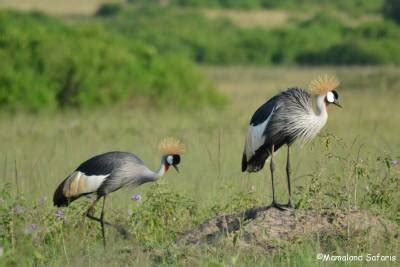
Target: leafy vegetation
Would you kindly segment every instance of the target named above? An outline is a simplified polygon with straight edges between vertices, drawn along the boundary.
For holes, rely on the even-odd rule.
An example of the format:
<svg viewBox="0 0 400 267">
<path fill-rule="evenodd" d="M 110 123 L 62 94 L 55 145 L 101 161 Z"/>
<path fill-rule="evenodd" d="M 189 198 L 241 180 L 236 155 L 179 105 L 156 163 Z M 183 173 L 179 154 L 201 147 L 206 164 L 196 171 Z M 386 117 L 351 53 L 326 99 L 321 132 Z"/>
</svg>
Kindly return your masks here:
<svg viewBox="0 0 400 267">
<path fill-rule="evenodd" d="M 215 92 L 211 84 L 207 82 L 193 64 L 183 57 L 173 57 L 161 54 L 150 45 L 139 41 L 128 42 L 121 36 L 108 33 L 100 25 L 89 25 L 78 27 L 68 26 L 55 19 L 37 13 L 27 14 L 2 11 L 0 15 L 0 55 L 2 59 L 0 66 L 0 103 L 2 107 L 14 110 L 20 109 L 35 110 L 53 110 L 63 107 L 93 108 L 118 103 L 126 103 L 138 97 L 151 100 L 152 105 L 160 105 L 173 100 L 178 107 L 199 106 L 210 104 L 218 106 L 223 102 L 223 98 Z"/>
<path fill-rule="evenodd" d="M 147 43 L 152 43 L 160 53 L 188 56 L 194 61 L 199 63 L 216 65 L 249 64 L 267 65 L 274 64 L 323 64 L 338 65 L 361 64 L 400 64 L 400 59 L 397 52 L 400 29 L 394 23 L 387 21 L 366 23 L 359 26 L 347 26 L 335 17 L 324 14 L 317 15 L 305 21 L 296 23 L 286 27 L 270 30 L 260 28 L 244 29 L 238 27 L 227 20 L 218 19 L 212 20 L 208 19 L 199 12 L 183 10 L 174 8 L 161 8 L 153 6 L 140 6 L 131 8 L 122 14 L 111 19 L 104 21 L 108 30 L 123 34 L 134 40 L 143 40 Z"/>
<path fill-rule="evenodd" d="M 328 44 L 323 50 L 313 49 L 309 50 L 297 55 L 296 62 L 304 64 L 329 64 L 338 65 L 361 64 L 400 64 L 400 57 L 394 52 L 399 48 L 397 40 L 400 38 L 400 29 L 394 23 L 388 22 L 376 22 L 372 23 L 367 23 L 354 29 L 350 29 L 342 27 L 341 32 L 335 31 L 330 32 L 334 36 L 326 35 L 326 39 L 322 42 L 328 42 Z M 334 38 L 336 33 L 337 41 L 330 41 L 329 37 Z M 337 33 L 342 33 L 341 36 Z"/>
<path fill-rule="evenodd" d="M 121 4 L 115 3 L 104 3 L 106 4 L 102 4 L 98 9 L 96 13 L 97 16 L 105 16 L 103 17 L 111 16 L 115 15 L 121 12 L 123 8 Z"/>
<path fill-rule="evenodd" d="M 395 0 L 385 0 L 384 2 L 383 9 L 383 13 L 386 18 L 393 20 L 397 23 L 400 24 L 400 2 Z"/>
<path fill-rule="evenodd" d="M 229 9 L 249 9 L 272 8 L 295 10 L 304 10 L 319 7 L 321 10 L 334 9 L 353 14 L 376 13 L 380 13 L 383 4 L 383 0 L 339 0 L 335 1 L 323 0 L 305 0 L 301 1 L 291 0 L 128 0 L 129 3 L 138 4 L 149 4 L 147 3 L 157 4 L 162 6 L 169 5 L 173 6 L 190 7 L 224 8 Z"/>
<path fill-rule="evenodd" d="M 278 64 L 293 65 L 297 64 L 304 65 L 400 64 L 400 56 L 397 52 L 400 29 L 393 21 L 372 21 L 356 25 L 348 25 L 338 19 L 335 15 L 319 14 L 304 20 L 292 21 L 287 25 L 275 29 L 253 28 L 241 28 L 227 19 L 209 19 L 200 11 L 154 5 L 133 5 L 128 7 L 117 4 L 102 5 L 94 18 L 85 21 L 76 20 L 67 25 L 59 20 L 36 13 L 26 14 L 8 11 L 0 11 L 0 55 L 2 59 L 0 66 L 0 103 L 4 110 L 54 110 L 67 107 L 87 109 L 109 105 L 148 101 L 153 106 L 160 106 L 173 101 L 180 107 L 203 106 L 208 105 L 221 107 L 225 101 L 223 97 L 216 92 L 212 84 L 204 78 L 193 63 L 213 65 L 267 65 Z"/>
</svg>

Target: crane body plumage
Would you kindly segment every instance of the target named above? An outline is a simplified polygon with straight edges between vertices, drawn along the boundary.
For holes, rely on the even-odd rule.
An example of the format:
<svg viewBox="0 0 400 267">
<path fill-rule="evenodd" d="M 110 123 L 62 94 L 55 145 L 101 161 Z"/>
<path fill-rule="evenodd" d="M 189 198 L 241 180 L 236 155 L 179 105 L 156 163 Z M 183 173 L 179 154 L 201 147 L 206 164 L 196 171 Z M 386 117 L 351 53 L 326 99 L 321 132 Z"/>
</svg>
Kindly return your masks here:
<svg viewBox="0 0 400 267">
<path fill-rule="evenodd" d="M 166 165 L 162 163 L 158 171 L 154 172 L 147 168 L 142 160 L 132 153 L 126 152 L 114 151 L 95 156 L 82 163 L 79 167 L 60 184 L 56 190 L 53 198 L 55 206 L 68 206 L 73 201 L 84 195 L 96 193 L 98 197 L 106 195 L 123 187 L 135 187 L 147 182 L 152 182 L 163 175 L 165 172 Z"/>
<path fill-rule="evenodd" d="M 275 202 L 274 176 L 275 166 L 273 159 L 274 152 L 280 149 L 283 145 L 287 145 L 287 156 L 286 171 L 288 184 L 289 200 L 287 206 L 292 208 L 291 192 L 290 146 L 297 140 L 307 143 L 315 137 L 325 125 L 328 117 L 327 108 L 331 104 L 341 107 L 338 101 L 338 95 L 335 89 L 339 86 L 339 82 L 336 78 L 325 75 L 313 80 L 310 84 L 310 93 L 300 88 L 290 88 L 274 96 L 256 110 L 251 119 L 246 138 L 244 150 L 241 164 L 243 172 L 258 172 L 263 168 L 267 159 L 271 157 L 270 166 L 272 186 L 272 206 L 282 208 Z"/>
<path fill-rule="evenodd" d="M 256 172 L 262 169 L 270 154 L 272 145 L 274 145 L 274 151 L 276 151 L 283 145 L 292 145 L 298 138 L 303 142 L 307 142 L 314 138 L 317 133 L 321 130 L 326 123 L 328 117 L 323 96 L 318 96 L 315 101 L 315 108 L 312 96 L 307 91 L 297 88 L 291 88 L 273 97 L 260 107 L 252 116 L 248 130 L 242 161 L 242 171 Z"/>
</svg>

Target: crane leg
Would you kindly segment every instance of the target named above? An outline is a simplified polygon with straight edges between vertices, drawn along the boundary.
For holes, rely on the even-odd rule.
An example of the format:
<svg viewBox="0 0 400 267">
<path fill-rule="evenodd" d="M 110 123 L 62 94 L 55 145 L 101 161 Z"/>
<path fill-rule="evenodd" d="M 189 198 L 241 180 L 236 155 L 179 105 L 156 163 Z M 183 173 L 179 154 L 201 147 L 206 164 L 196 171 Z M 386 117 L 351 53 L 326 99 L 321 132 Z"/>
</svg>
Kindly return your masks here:
<svg viewBox="0 0 400 267">
<path fill-rule="evenodd" d="M 280 210 L 285 210 L 279 205 L 278 205 L 275 199 L 275 194 L 274 179 L 275 163 L 273 162 L 274 146 L 275 145 L 272 145 L 271 152 L 270 170 L 271 172 L 272 190 L 272 198 L 273 198 L 272 202 L 271 207 L 274 207 Z"/>
<path fill-rule="evenodd" d="M 294 207 L 293 206 L 292 203 L 291 186 L 291 175 L 290 158 L 290 146 L 288 146 L 287 155 L 286 173 L 287 175 L 288 191 L 289 197 L 288 204 L 286 206 L 290 208 Z"/>
<path fill-rule="evenodd" d="M 101 210 L 100 220 L 102 233 L 103 241 L 103 245 L 105 249 L 106 246 L 105 230 L 104 228 L 104 212 L 105 202 L 106 196 L 104 196 L 103 199 L 102 212 Z"/>
<path fill-rule="evenodd" d="M 95 221 L 99 222 L 101 225 L 102 230 L 103 242 L 104 248 L 106 244 L 105 235 L 104 225 L 110 226 L 114 228 L 125 238 L 129 238 L 130 236 L 129 232 L 119 225 L 115 225 L 108 222 L 104 220 L 105 197 L 103 197 L 103 203 L 102 210 L 100 218 L 98 218 L 93 215 L 95 206 L 102 196 L 101 196 L 97 198 L 96 199 L 89 208 L 86 213 L 86 217 Z"/>
</svg>

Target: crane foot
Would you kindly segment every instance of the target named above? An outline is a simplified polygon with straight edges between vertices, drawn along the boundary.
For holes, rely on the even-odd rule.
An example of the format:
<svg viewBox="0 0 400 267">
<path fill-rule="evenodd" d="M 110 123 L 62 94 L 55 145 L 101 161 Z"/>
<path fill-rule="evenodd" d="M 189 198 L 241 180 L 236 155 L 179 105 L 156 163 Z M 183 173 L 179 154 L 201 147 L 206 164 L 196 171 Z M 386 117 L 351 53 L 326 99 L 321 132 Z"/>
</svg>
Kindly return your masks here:
<svg viewBox="0 0 400 267">
<path fill-rule="evenodd" d="M 290 209 L 294 209 L 294 207 L 292 203 L 291 202 L 290 200 L 287 204 L 282 205 L 280 206 L 286 208 Z"/>
<path fill-rule="evenodd" d="M 284 206 L 279 204 L 274 201 L 273 201 L 270 206 L 271 207 L 275 208 L 281 211 L 286 211 L 285 207 Z"/>
</svg>

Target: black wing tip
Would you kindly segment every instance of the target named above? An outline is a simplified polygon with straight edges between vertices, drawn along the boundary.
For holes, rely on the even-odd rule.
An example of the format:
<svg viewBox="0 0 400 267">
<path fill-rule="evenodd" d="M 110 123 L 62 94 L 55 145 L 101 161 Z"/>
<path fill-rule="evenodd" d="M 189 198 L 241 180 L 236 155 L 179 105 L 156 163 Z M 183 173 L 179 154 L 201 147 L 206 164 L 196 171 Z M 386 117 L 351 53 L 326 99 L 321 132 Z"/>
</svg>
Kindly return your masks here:
<svg viewBox="0 0 400 267">
<path fill-rule="evenodd" d="M 246 167 L 245 171 L 250 172 L 248 173 L 253 173 L 258 172 L 263 169 L 263 168 L 268 157 L 266 158 L 254 157 L 254 156 L 248 161 L 250 162 L 246 162 Z"/>
<path fill-rule="evenodd" d="M 54 206 L 59 207 L 64 207 L 69 205 L 70 201 L 67 197 L 66 198 L 63 192 L 63 189 L 65 181 L 65 179 L 57 188 L 55 192 L 54 193 L 53 198 L 53 202 Z"/>
<path fill-rule="evenodd" d="M 62 194 L 57 194 L 58 192 L 56 191 L 53 197 L 53 205 L 57 207 L 65 207 L 69 206 L 70 203 L 79 197 L 68 198 L 66 197 Z"/>
<path fill-rule="evenodd" d="M 63 207 L 68 206 L 69 202 L 69 200 L 61 193 L 56 190 L 53 197 L 53 202 L 54 206 L 59 207 Z"/>
<path fill-rule="evenodd" d="M 247 158 L 245 154 L 243 154 L 242 161 L 242 165 L 241 163 L 242 167 L 242 172 L 245 172 L 247 169 Z"/>
<path fill-rule="evenodd" d="M 53 201 L 54 206 L 59 207 L 64 207 L 68 206 L 70 201 L 65 197 L 63 196 L 54 196 Z"/>
</svg>

